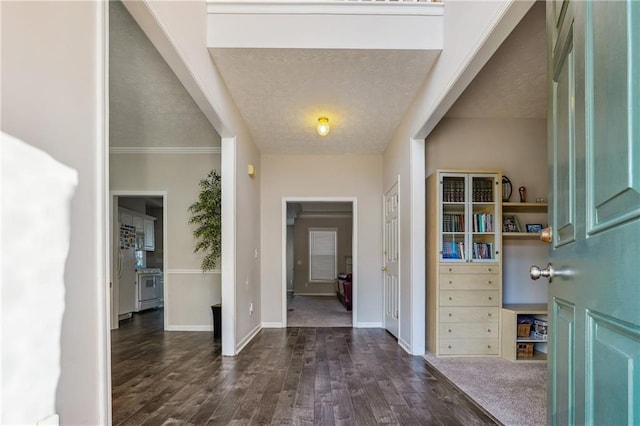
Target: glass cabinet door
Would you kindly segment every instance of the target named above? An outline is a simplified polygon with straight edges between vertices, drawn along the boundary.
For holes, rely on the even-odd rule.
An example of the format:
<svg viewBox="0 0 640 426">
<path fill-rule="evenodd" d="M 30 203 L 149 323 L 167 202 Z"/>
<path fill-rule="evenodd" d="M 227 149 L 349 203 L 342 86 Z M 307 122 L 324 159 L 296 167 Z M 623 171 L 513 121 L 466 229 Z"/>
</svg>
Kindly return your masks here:
<svg viewBox="0 0 640 426">
<path fill-rule="evenodd" d="M 448 173 L 441 176 L 440 226 L 441 246 L 440 260 L 450 262 L 494 262 L 499 251 L 497 233 L 500 225 L 496 221 L 498 187 L 496 174 L 462 174 Z"/>
<path fill-rule="evenodd" d="M 442 210 L 440 215 L 441 219 L 441 260 L 452 261 L 465 261 L 468 259 L 467 250 L 467 190 L 467 176 L 463 174 L 450 174 L 442 176 L 442 185 L 440 205 Z"/>
<path fill-rule="evenodd" d="M 470 218 L 469 234 L 470 236 L 469 257 L 473 262 L 484 261 L 495 261 L 498 250 L 499 241 L 496 237 L 497 231 L 495 229 L 501 225 L 496 222 L 496 212 L 498 187 L 497 180 L 495 175 L 479 174 L 477 175 L 470 175 L 471 187 L 471 191 L 469 200 Z"/>
</svg>

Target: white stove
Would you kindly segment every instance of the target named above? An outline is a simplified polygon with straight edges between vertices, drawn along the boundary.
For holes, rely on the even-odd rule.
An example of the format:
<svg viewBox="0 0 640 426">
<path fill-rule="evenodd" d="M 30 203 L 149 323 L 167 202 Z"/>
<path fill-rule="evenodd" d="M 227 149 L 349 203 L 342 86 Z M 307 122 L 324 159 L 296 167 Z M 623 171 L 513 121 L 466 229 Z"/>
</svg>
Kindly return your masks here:
<svg viewBox="0 0 640 426">
<path fill-rule="evenodd" d="M 163 274 L 161 268 L 142 268 L 136 270 L 136 312 L 148 309 L 159 307 L 163 305 Z"/>
</svg>

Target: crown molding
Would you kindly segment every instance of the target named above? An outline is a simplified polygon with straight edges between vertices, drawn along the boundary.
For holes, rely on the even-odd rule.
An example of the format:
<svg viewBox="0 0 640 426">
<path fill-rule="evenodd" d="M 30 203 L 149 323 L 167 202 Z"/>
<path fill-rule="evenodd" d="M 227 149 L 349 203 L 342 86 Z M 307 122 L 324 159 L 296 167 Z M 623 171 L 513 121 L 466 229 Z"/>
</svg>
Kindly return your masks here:
<svg viewBox="0 0 640 426">
<path fill-rule="evenodd" d="M 399 15 L 442 16 L 444 8 L 443 2 L 421 1 L 360 1 L 356 0 L 339 2 L 332 0 L 323 0 L 298 1 L 294 2 L 285 0 L 207 0 L 207 14 L 242 14 L 246 13 L 253 14 L 329 14 L 334 15 L 338 14 L 355 15 Z"/>
<path fill-rule="evenodd" d="M 221 147 L 110 147 L 109 152 L 110 154 L 119 155 L 146 154 L 174 155 L 179 154 L 185 154 L 189 155 L 200 154 L 221 154 Z"/>
</svg>

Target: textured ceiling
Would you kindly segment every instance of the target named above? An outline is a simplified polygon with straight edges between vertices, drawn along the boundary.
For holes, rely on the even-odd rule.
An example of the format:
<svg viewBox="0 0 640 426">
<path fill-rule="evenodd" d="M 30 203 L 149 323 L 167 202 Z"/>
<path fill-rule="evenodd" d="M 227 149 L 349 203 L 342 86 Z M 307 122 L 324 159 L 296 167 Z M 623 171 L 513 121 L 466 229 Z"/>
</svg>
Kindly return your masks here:
<svg viewBox="0 0 640 426">
<path fill-rule="evenodd" d="M 447 113 L 446 117 L 467 118 L 527 118 L 542 119 L 546 118 L 546 72 L 545 49 L 545 11 L 544 2 L 537 2 L 531 9 L 500 47 Z"/>
<path fill-rule="evenodd" d="M 437 57 L 438 52 L 410 50 L 340 50 L 318 49 L 210 49 L 211 54 L 254 138 L 262 153 L 315 154 L 370 154 L 383 152 Z M 319 116 L 329 116 L 331 131 L 327 137 L 319 137 L 314 130 Z"/>
</svg>

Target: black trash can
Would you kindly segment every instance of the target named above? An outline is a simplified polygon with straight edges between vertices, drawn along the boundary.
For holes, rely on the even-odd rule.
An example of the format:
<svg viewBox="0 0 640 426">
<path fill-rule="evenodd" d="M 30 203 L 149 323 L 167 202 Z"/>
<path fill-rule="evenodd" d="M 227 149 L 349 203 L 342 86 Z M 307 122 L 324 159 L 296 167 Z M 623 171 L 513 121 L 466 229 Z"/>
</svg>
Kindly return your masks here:
<svg viewBox="0 0 640 426">
<path fill-rule="evenodd" d="M 214 339 L 218 339 L 221 338 L 221 304 L 217 304 L 211 306 L 213 317 L 213 335 Z"/>
</svg>

